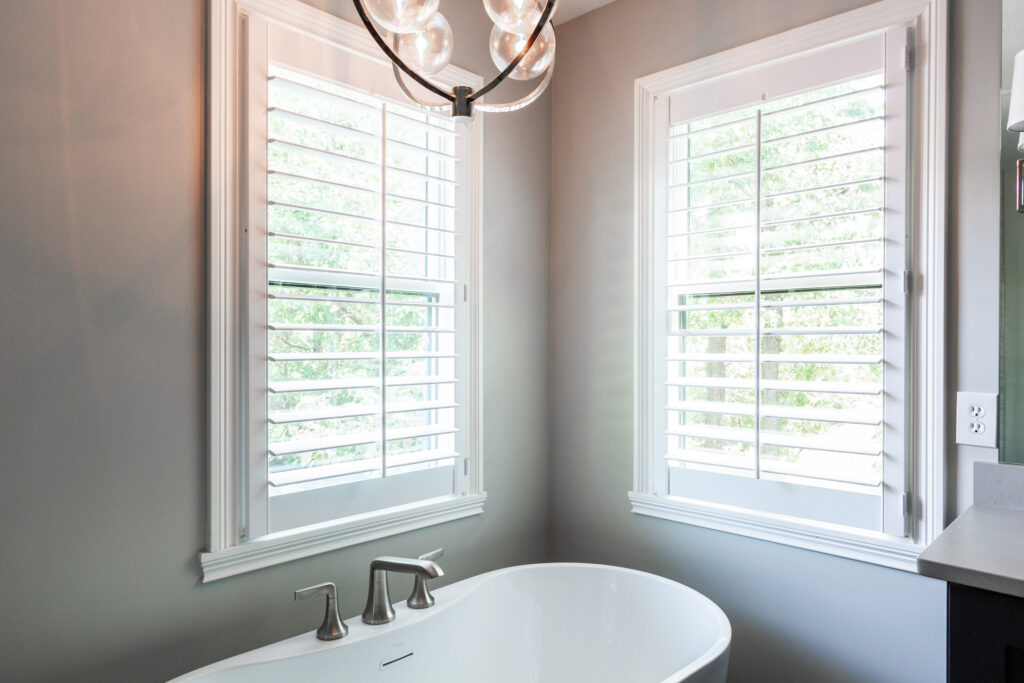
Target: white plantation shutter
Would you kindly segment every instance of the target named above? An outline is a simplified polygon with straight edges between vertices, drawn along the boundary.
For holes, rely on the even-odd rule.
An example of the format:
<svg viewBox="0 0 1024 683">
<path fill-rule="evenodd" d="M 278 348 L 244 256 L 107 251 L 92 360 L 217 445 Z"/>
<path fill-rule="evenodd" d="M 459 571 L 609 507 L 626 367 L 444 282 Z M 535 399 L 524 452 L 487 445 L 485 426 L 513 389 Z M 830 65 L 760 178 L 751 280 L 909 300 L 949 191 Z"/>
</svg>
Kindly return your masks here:
<svg viewBox="0 0 1024 683">
<path fill-rule="evenodd" d="M 465 247 L 460 241 L 465 201 L 463 160 L 469 149 L 451 121 L 404 105 L 384 86 L 394 78 L 382 65 L 312 42 L 271 23 L 266 29 L 266 70 L 254 63 L 250 71 L 250 184 L 248 258 L 249 305 L 248 474 L 250 535 L 269 533 L 462 492 L 467 489 L 464 383 L 466 375 Z"/>
<path fill-rule="evenodd" d="M 903 28 L 706 84 L 661 103 L 665 130 L 659 234 L 661 262 L 649 265 L 660 284 L 653 295 L 665 314 L 652 334 L 661 335 L 664 358 L 651 360 L 653 382 L 664 386 L 662 452 L 667 470 L 661 484 L 665 494 L 778 514 L 904 535 L 907 301 L 904 289 L 908 224 L 906 213 L 907 74 L 902 63 L 908 32 Z"/>
</svg>

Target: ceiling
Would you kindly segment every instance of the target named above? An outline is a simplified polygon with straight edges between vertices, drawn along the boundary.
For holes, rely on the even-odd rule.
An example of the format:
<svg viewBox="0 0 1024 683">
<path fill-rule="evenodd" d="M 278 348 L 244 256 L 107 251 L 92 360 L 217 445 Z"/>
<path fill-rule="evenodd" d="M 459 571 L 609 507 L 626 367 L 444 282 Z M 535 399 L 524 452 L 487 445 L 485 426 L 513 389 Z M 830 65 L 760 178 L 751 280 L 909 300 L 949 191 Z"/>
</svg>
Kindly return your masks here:
<svg viewBox="0 0 1024 683">
<path fill-rule="evenodd" d="M 614 0 L 559 0 L 559 4 L 553 22 L 556 25 L 566 22 L 601 6 L 608 4 Z"/>
</svg>

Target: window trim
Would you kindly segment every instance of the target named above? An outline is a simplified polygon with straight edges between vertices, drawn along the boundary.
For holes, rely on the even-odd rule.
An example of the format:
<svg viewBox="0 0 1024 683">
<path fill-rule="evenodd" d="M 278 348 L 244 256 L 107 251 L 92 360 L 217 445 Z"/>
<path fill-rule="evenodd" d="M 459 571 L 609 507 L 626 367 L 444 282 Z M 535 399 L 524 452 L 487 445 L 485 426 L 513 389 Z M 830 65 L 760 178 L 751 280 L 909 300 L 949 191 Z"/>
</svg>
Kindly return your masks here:
<svg viewBox="0 0 1024 683">
<path fill-rule="evenodd" d="M 628 498 L 634 513 L 705 527 L 915 572 L 917 554 L 942 531 L 945 517 L 945 477 L 946 461 L 945 408 L 946 199 L 947 35 L 948 0 L 883 0 L 877 3 L 635 80 L 634 92 L 635 204 L 634 259 L 635 284 L 634 411 L 634 484 Z M 655 222 L 665 207 L 660 193 L 664 152 L 656 144 L 658 128 L 669 126 L 656 101 L 679 91 L 770 62 L 817 50 L 907 24 L 914 26 L 916 44 L 913 51 L 915 126 L 912 135 L 911 179 L 915 189 L 911 211 L 916 228 L 914 244 L 908 245 L 914 274 L 911 295 L 911 363 L 908 459 L 911 493 L 907 500 L 911 521 L 907 539 L 695 500 L 656 495 L 656 455 L 651 450 L 651 420 L 659 408 L 652 399 L 653 325 L 663 314 L 654 305 Z"/>
<path fill-rule="evenodd" d="M 478 120 L 463 133 L 470 136 L 468 206 L 465 236 L 469 258 L 465 265 L 467 293 L 467 391 L 466 424 L 470 489 L 463 495 L 447 496 L 269 535 L 250 541 L 242 540 L 245 460 L 242 450 L 244 403 L 242 394 L 243 354 L 240 253 L 241 239 L 234 227 L 244 216 L 241 191 L 249 169 L 239 167 L 245 127 L 240 118 L 240 72 L 244 34 L 241 17 L 256 14 L 385 65 L 390 65 L 363 28 L 296 0 L 211 0 L 209 4 L 208 121 L 208 283 L 209 517 L 208 550 L 199 554 L 203 583 L 308 556 L 481 513 L 484 505 L 480 392 L 480 271 L 481 182 L 483 121 Z M 482 77 L 451 65 L 434 78 L 443 85 L 483 85 Z"/>
</svg>

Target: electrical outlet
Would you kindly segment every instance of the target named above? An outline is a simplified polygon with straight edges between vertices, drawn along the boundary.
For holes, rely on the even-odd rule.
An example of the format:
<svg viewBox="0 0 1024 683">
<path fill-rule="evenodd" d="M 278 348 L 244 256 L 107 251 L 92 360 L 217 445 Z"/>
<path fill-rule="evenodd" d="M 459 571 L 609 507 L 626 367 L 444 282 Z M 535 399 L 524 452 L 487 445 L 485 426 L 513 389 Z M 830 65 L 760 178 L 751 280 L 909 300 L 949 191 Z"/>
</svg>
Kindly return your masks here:
<svg viewBox="0 0 1024 683">
<path fill-rule="evenodd" d="M 992 448 L 997 448 L 998 426 L 997 422 L 998 412 L 998 394 L 959 392 L 957 396 L 956 415 L 956 443 L 963 445 L 971 445 Z"/>
</svg>

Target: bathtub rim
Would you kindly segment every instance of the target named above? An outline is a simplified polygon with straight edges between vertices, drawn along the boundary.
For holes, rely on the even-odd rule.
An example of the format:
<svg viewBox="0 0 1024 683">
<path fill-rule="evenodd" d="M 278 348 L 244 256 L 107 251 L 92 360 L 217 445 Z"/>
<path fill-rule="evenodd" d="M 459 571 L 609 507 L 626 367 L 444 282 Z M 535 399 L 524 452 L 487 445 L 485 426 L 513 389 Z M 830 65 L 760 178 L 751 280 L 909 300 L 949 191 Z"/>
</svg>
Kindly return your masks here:
<svg viewBox="0 0 1024 683">
<path fill-rule="evenodd" d="M 315 636 L 315 629 L 261 646 L 193 670 L 173 679 L 169 683 L 199 680 L 205 676 L 232 669 L 259 665 L 321 653 L 392 632 L 405 630 L 438 613 L 437 609 L 446 610 L 461 602 L 479 585 L 511 572 L 561 568 L 594 569 L 634 575 L 687 591 L 709 610 L 718 628 L 718 637 L 713 645 L 685 666 L 666 677 L 659 683 L 674 683 L 710 665 L 729 651 L 732 637 L 731 625 L 723 610 L 712 600 L 692 587 L 654 573 L 609 564 L 566 562 L 547 562 L 516 565 L 500 568 L 460 580 L 432 591 L 439 599 L 435 606 L 426 610 L 415 610 L 408 608 L 403 599 L 394 603 L 396 618 L 390 623 L 372 626 L 362 623 L 359 613 L 346 618 L 350 628 L 349 636 L 335 641 L 320 641 Z"/>
</svg>

